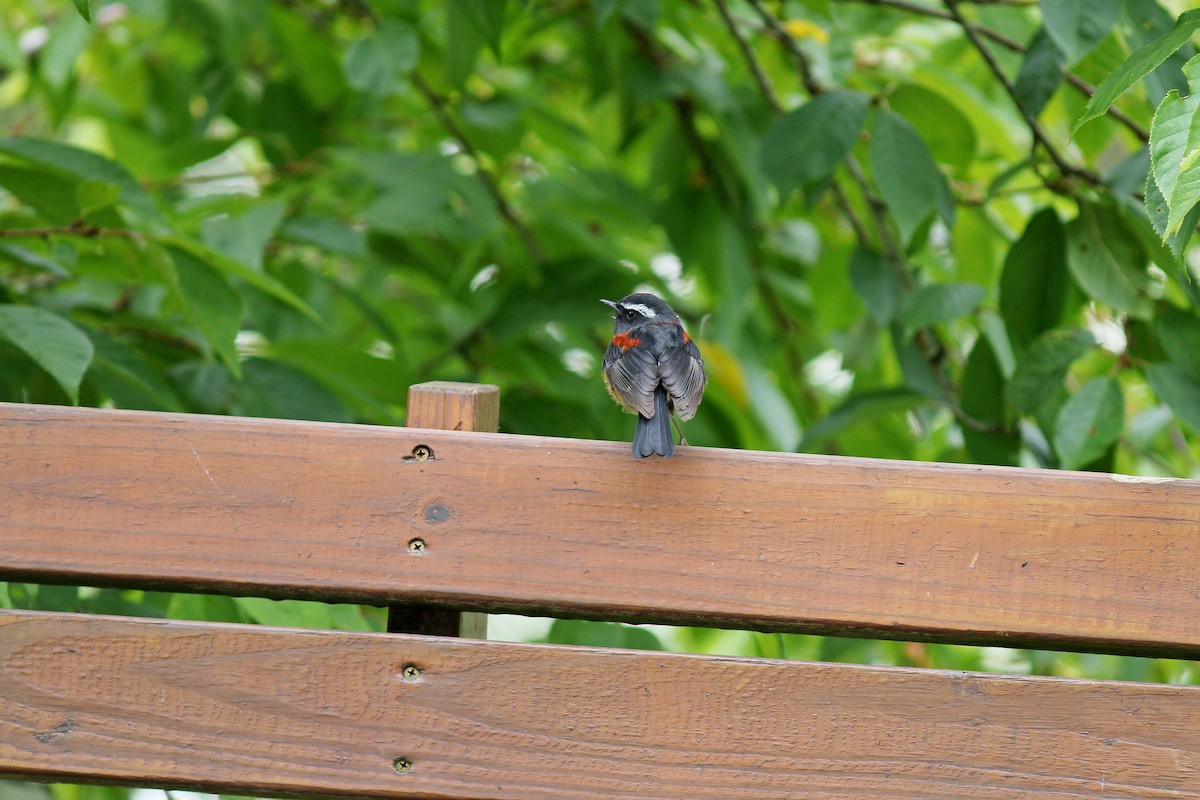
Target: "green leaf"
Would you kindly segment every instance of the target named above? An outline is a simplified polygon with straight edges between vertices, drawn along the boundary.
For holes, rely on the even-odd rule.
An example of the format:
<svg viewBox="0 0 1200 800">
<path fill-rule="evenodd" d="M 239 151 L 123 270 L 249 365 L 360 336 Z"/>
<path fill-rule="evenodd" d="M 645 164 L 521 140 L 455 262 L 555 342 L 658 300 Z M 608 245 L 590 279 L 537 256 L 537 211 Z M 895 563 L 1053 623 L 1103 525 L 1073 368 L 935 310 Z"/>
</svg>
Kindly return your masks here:
<svg viewBox="0 0 1200 800">
<path fill-rule="evenodd" d="M 618 623 L 578 620 L 558 619 L 552 624 L 546 638 L 549 643 L 613 647 L 628 649 L 659 651 L 666 649 L 653 632 L 645 628 Z"/>
<path fill-rule="evenodd" d="M 336 397 L 311 377 L 285 364 L 263 359 L 247 359 L 243 365 L 243 375 L 231 413 L 244 416 L 336 422 L 352 422 L 351 415 Z"/>
<path fill-rule="evenodd" d="M 239 609 L 255 622 L 260 624 L 278 627 L 321 629 L 330 630 L 333 626 L 328 608 L 323 603 L 295 600 L 273 600 L 264 598 L 244 597 L 235 597 L 234 602 Z"/>
<path fill-rule="evenodd" d="M 979 332 L 988 339 L 1005 380 L 1010 380 L 1015 371 L 1016 357 L 1003 318 L 995 311 L 987 307 L 979 309 L 978 320 Z"/>
<path fill-rule="evenodd" d="M 356 256 L 363 256 L 367 254 L 366 238 L 363 232 L 343 222 L 333 219 L 316 216 L 302 216 L 286 220 L 281 229 L 281 233 L 296 240 L 309 243 L 333 252 Z"/>
<path fill-rule="evenodd" d="M 16 263 L 41 271 L 45 272 L 58 278 L 68 278 L 73 273 L 51 255 L 47 255 L 16 245 L 0 244 L 0 257 L 5 257 Z"/>
<path fill-rule="evenodd" d="M 1160 104 L 1154 116 L 1150 131 L 1150 149 L 1152 173 L 1168 209 L 1168 217 L 1163 239 L 1178 232 L 1186 216 L 1200 200 L 1200 54 L 1187 62 L 1184 69 L 1189 85 L 1189 96 L 1181 97 L 1178 91 L 1172 90 Z"/>
<path fill-rule="evenodd" d="M 1080 287 L 1091 297 L 1110 306 L 1114 309 L 1137 317 L 1150 318 L 1152 305 L 1147 293 L 1151 285 L 1151 278 L 1147 270 L 1147 260 L 1141 244 L 1119 213 L 1112 207 L 1081 203 L 1079 216 L 1067 225 L 1067 261 L 1070 272 Z"/>
<path fill-rule="evenodd" d="M 799 448 L 802 452 L 816 449 L 843 430 L 858 424 L 874 420 L 891 413 L 906 411 L 929 404 L 928 397 L 904 387 L 895 387 L 856 394 L 849 397 L 825 416 L 806 429 Z"/>
<path fill-rule="evenodd" d="M 926 87 L 914 84 L 902 84 L 887 96 L 888 107 L 908 120 L 920 135 L 935 161 L 945 164 L 956 170 L 966 170 L 975 155 L 977 140 L 976 132 L 971 122 L 957 104 L 947 99 L 943 94 Z"/>
<path fill-rule="evenodd" d="M 256 272 L 261 272 L 263 265 L 263 253 L 283 218 L 285 207 L 281 202 L 263 202 L 253 206 L 243 213 L 235 216 L 225 216 L 206 219 L 202 227 L 202 239 L 206 245 Z"/>
<path fill-rule="evenodd" d="M 977 339 L 962 373 L 959 402 L 963 412 L 973 420 L 1004 428 L 1007 414 L 1004 402 L 1005 386 L 1003 371 L 988 340 L 982 337 Z M 1012 433 L 979 429 L 968 424 L 960 424 L 965 446 L 973 459 L 980 463 L 1016 466 L 1020 447 L 1019 439 Z"/>
<path fill-rule="evenodd" d="M 180 395 L 183 397 L 191 410 L 203 413 L 218 413 L 227 414 L 235 393 L 235 383 L 231 372 L 218 362 L 193 360 L 177 363 L 170 369 L 169 376 Z"/>
<path fill-rule="evenodd" d="M 472 17 L 471 3 L 464 0 L 454 0 L 445 4 L 446 12 L 446 47 L 444 63 L 446 78 L 450 84 L 456 87 L 461 86 L 473 71 L 479 52 L 486 42 L 477 20 Z"/>
<path fill-rule="evenodd" d="M 1182 310 L 1168 303 L 1161 303 L 1155 319 L 1155 329 L 1162 347 L 1171 361 L 1180 368 L 1185 370 L 1200 379 L 1200 317 Z"/>
<path fill-rule="evenodd" d="M 343 61 L 347 82 L 354 88 L 371 94 L 384 95 L 394 92 L 400 85 L 400 76 L 409 74 L 415 67 L 419 56 L 420 40 L 415 30 L 405 22 L 392 18 L 382 20 L 376 30 L 352 43 L 347 49 Z"/>
<path fill-rule="evenodd" d="M 81 216 L 112 206 L 120 199 L 121 189 L 118 184 L 92 180 L 86 180 L 76 185 L 76 202 Z"/>
<path fill-rule="evenodd" d="M 850 258 L 849 269 L 851 282 L 858 293 L 877 322 L 884 324 L 892 320 L 904 294 L 904 288 L 899 273 L 879 253 L 870 250 L 856 249 Z"/>
<path fill-rule="evenodd" d="M 913 336 L 898 323 L 892 323 L 889 327 L 892 344 L 904 377 L 904 385 L 937 402 L 945 402 L 946 396 L 940 379 L 925 353 Z"/>
<path fill-rule="evenodd" d="M 870 100 L 868 95 L 857 91 L 841 90 L 823 94 L 775 121 L 763 137 L 760 158 L 762 169 L 783 194 L 808 185 L 832 173 L 854 146 L 865 122 Z"/>
<path fill-rule="evenodd" d="M 225 364 L 236 375 L 240 372 L 235 340 L 241 324 L 243 311 L 241 298 L 212 266 L 184 250 L 173 248 L 169 250 L 176 272 L 178 292 L 190 318 Z"/>
<path fill-rule="evenodd" d="M 1041 0 L 1044 23 L 1050 36 L 1066 57 L 1068 63 L 1073 64 L 1089 52 L 1107 36 L 1118 16 L 1123 0 L 1088 0 L 1084 2 L 1077 0 Z"/>
<path fill-rule="evenodd" d="M 906 295 L 901 301 L 898 317 L 910 329 L 916 329 L 929 325 L 958 319 L 974 310 L 983 299 L 986 293 L 982 286 L 966 283 L 942 283 L 922 287 Z"/>
<path fill-rule="evenodd" d="M 1013 343 L 1018 349 L 1026 347 L 1044 332 L 1057 326 L 1062 319 L 1070 287 L 1066 256 L 1066 236 L 1061 222 L 1053 209 L 1045 208 L 1031 219 L 1022 235 L 1012 246 L 1006 258 L 1000 280 L 999 307 Z"/>
<path fill-rule="evenodd" d="M 1032 117 L 1038 117 L 1062 81 L 1064 64 L 1058 47 L 1043 26 L 1036 32 L 1028 47 L 1014 86 L 1018 102 Z"/>
<path fill-rule="evenodd" d="M 903 242 L 907 244 L 914 233 L 937 209 L 939 197 L 943 191 L 943 180 L 924 142 L 907 120 L 892 111 L 877 111 L 874 117 L 870 142 L 870 156 L 876 183 L 896 222 Z"/>
<path fill-rule="evenodd" d="M 1035 341 L 1018 361 L 1016 369 L 1007 389 L 1007 400 L 1020 414 L 1034 411 L 1053 396 L 1061 386 L 1071 364 L 1096 344 L 1091 334 L 1084 330 L 1046 332 Z"/>
<path fill-rule="evenodd" d="M 169 386 L 134 348 L 120 340 L 95 330 L 88 330 L 88 335 L 96 351 L 88 374 L 90 384 L 107 397 L 119 408 L 183 412 L 189 410 L 183 407 Z"/>
<path fill-rule="evenodd" d="M 1194 205 L 1184 218 L 1178 229 L 1173 233 L 1168 233 L 1170 210 L 1168 203 L 1157 183 L 1151 170 L 1146 176 L 1144 192 L 1145 196 L 1144 205 L 1151 225 L 1163 243 L 1178 261 L 1182 261 L 1188 244 L 1200 222 L 1200 204 Z"/>
<path fill-rule="evenodd" d="M 67 612 L 80 610 L 79 605 L 79 587 L 66 585 L 40 585 L 38 589 L 34 608 L 38 610 Z"/>
<path fill-rule="evenodd" d="M 1151 387 L 1163 402 L 1173 410 L 1178 419 L 1200 434 L 1200 378 L 1175 364 L 1152 364 L 1145 367 L 1146 378 Z"/>
<path fill-rule="evenodd" d="M 86 335 L 73 324 L 55 313 L 33 306 L 0 305 L 0 336 L 5 337 L 53 377 L 73 403 L 78 403 L 79 385 L 93 357 L 93 345 Z"/>
<path fill-rule="evenodd" d="M 1055 427 L 1054 445 L 1063 469 L 1078 469 L 1100 458 L 1118 438 L 1124 425 L 1125 406 L 1119 382 L 1109 377 L 1097 377 L 1084 384 L 1060 409 Z"/>
<path fill-rule="evenodd" d="M 153 200 L 136 179 L 120 164 L 96 153 L 56 142 L 32 138 L 12 137 L 0 140 L 0 152 L 15 157 L 44 166 L 62 175 L 69 175 L 78 180 L 90 180 L 119 186 L 122 205 L 135 211 L 141 216 L 142 221 L 158 230 L 162 219 Z"/>
<path fill-rule="evenodd" d="M 185 236 L 169 235 L 158 237 L 157 241 L 165 246 L 183 251 L 203 262 L 210 264 L 224 274 L 238 276 L 254 287 L 309 317 L 313 321 L 320 322 L 321 318 L 312 308 L 271 275 L 245 265 L 240 262 Z"/>
<path fill-rule="evenodd" d="M 752 365 L 744 365 L 744 374 L 752 408 L 771 438 L 774 445 L 782 451 L 794 451 L 800 443 L 802 433 L 794 406 L 765 372 Z"/>
<path fill-rule="evenodd" d="M 278 4 L 236 4 L 249 8 L 266 5 L 271 28 L 278 46 L 275 51 L 284 59 L 287 69 L 278 73 L 280 82 L 274 85 L 280 87 L 299 88 L 303 95 L 290 94 L 286 99 L 293 106 L 306 99 L 313 109 L 327 110 L 339 100 L 346 87 L 343 72 L 334 44 L 334 39 L 318 25 L 314 25 L 306 15 L 295 13 Z M 227 34 L 220 37 L 219 42 L 233 37 Z M 266 102 L 267 88 L 264 92 L 264 106 Z"/>
<path fill-rule="evenodd" d="M 97 31 L 78 15 L 59 15 L 57 21 L 49 26 L 49 39 L 36 53 L 38 80 L 54 93 L 65 94 L 69 91 L 74 77 L 79 70 L 83 54 L 93 36 Z"/>
<path fill-rule="evenodd" d="M 401 236 L 428 234 L 451 235 L 458 227 L 458 217 L 451 203 L 451 188 L 457 180 L 449 171 L 415 170 L 408 175 L 411 179 L 401 186 L 385 192 L 361 212 L 363 219 L 377 229 Z"/>
<path fill-rule="evenodd" d="M 1158 38 L 1171 31 L 1176 23 L 1176 15 L 1164 9 L 1158 0 L 1126 0 L 1124 14 L 1127 23 L 1122 28 L 1122 33 L 1129 47 L 1134 50 L 1155 42 Z M 1146 95 L 1152 101 L 1164 97 L 1172 88 L 1187 89 L 1181 68 L 1195 51 L 1191 43 L 1186 43 L 1178 50 L 1172 54 L 1145 76 L 1143 83 Z"/>
<path fill-rule="evenodd" d="M 501 38 L 506 9 L 506 0 L 450 0 L 450 5 L 457 6 L 457 13 L 467 20 L 475 31 L 492 50 L 498 60 L 501 58 Z"/>
<path fill-rule="evenodd" d="M 81 16 L 84 20 L 90 23 L 92 21 L 91 17 L 90 0 L 73 0 L 74 5 Z"/>
<path fill-rule="evenodd" d="M 23 203 L 31 208 L 52 224 L 65 226 L 75 221 L 80 215 L 75 183 L 58 173 L 41 168 L 29 168 L 4 164 L 0 164 L 0 185 Z"/>
<path fill-rule="evenodd" d="M 221 622 L 244 623 L 251 615 L 241 612 L 235 599 L 230 597 L 179 592 L 172 594 L 165 612 L 168 619 L 200 620 L 212 622 Z"/>
<path fill-rule="evenodd" d="M 1181 14 L 1172 29 L 1153 42 L 1139 49 L 1104 79 L 1088 103 L 1083 115 L 1074 127 L 1074 132 L 1088 122 L 1104 114 L 1118 97 L 1183 46 L 1200 26 L 1200 9 L 1192 9 Z"/>
</svg>

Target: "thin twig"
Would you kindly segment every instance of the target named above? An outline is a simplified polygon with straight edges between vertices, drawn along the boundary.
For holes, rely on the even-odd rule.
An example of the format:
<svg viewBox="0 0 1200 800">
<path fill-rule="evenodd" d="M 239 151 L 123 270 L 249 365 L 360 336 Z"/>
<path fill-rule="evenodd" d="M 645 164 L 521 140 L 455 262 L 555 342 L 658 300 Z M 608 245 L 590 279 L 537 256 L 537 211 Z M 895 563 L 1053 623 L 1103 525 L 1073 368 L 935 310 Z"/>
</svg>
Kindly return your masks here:
<svg viewBox="0 0 1200 800">
<path fill-rule="evenodd" d="M 870 236 L 863 222 L 850 202 L 849 198 L 840 182 L 835 181 L 831 184 L 836 204 L 849 223 L 859 245 L 863 249 L 869 249 L 871 245 Z"/>
<path fill-rule="evenodd" d="M 760 297 L 777 330 L 784 334 L 781 338 L 783 352 L 790 372 L 793 376 L 806 415 L 810 419 L 818 413 L 820 405 L 819 400 L 812 388 L 804 378 L 806 361 L 798 343 L 800 337 L 795 335 L 797 326 L 768 282 L 759 257 L 755 254 L 750 263 Z M 709 151 L 709 145 L 700 134 L 695 123 L 696 110 L 694 101 L 689 97 L 680 95 L 673 98 L 673 104 L 683 135 L 706 177 L 719 204 L 735 210 L 744 204 L 737 190 Z M 647 60 L 664 70 L 671 66 L 671 53 L 661 46 L 648 31 L 628 20 L 623 27 Z M 777 113 L 783 111 L 771 92 L 769 83 L 764 80 L 758 86 Z M 755 70 L 753 55 L 746 47 L 743 53 Z M 733 34 L 737 37 L 731 18 L 723 14 Z M 720 7 L 724 6 L 722 0 L 717 0 Z"/>
<path fill-rule="evenodd" d="M 923 5 L 907 0 L 850 0 L 862 4 L 889 7 L 915 14 L 955 22 L 954 14 L 944 10 Z M 1022 51 L 1026 48 L 1021 43 L 995 30 L 976 23 L 968 23 L 979 34 L 1011 50 Z"/>
<path fill-rule="evenodd" d="M 950 12 L 904 0 L 847 0 L 853 2 L 869 5 L 891 7 L 918 15 L 954 22 L 958 22 Z M 1027 49 L 1025 45 L 1014 39 L 979 23 L 967 22 L 970 27 L 980 35 L 1013 52 L 1024 53 Z M 1143 142 L 1148 142 L 1149 134 L 1146 129 L 1115 106 L 1110 106 L 1106 113 L 1122 124 Z M 1095 93 L 1095 87 L 1069 70 L 1062 70 L 1063 79 L 1078 92 L 1089 98 Z M 974 0 L 974 4 L 980 5 L 982 0 Z"/>
<path fill-rule="evenodd" d="M 414 72 L 411 77 L 412 82 L 431 108 L 442 127 L 455 139 L 465 154 L 473 160 L 476 166 L 475 174 L 491 198 L 501 216 L 517 235 L 528 255 L 536 263 L 545 262 L 544 254 L 530 230 L 501 192 L 498 181 L 485 166 L 478 152 L 449 111 L 446 99 L 435 92 L 418 73 Z M 340 0 L 339 6 L 353 16 L 370 20 L 377 27 L 381 21 L 381 15 L 365 0 Z"/>
<path fill-rule="evenodd" d="M 86 238 L 117 238 L 138 239 L 143 236 L 139 232 L 127 229 L 105 228 L 88 224 L 74 224 L 66 226 L 14 229 L 0 229 L 0 237 L 9 238 L 46 238 L 52 236 L 74 236 Z"/>
<path fill-rule="evenodd" d="M 725 24 L 737 44 L 760 91 L 769 106 L 777 113 L 782 112 L 783 108 L 776 95 L 770 81 L 746 39 L 739 30 L 724 0 L 713 0 Z"/>
<path fill-rule="evenodd" d="M 862 196 L 872 219 L 885 261 L 893 268 L 907 291 L 913 288 L 912 276 L 908 272 L 904 256 L 890 229 L 888 222 L 888 207 L 885 201 L 875 193 L 863 169 L 852 153 L 845 160 L 846 171 Z M 914 333 L 914 339 L 925 361 L 938 382 L 944 401 L 960 425 L 982 432 L 1005 433 L 1004 427 L 976 419 L 964 411 L 958 401 L 958 388 L 942 368 L 947 349 L 933 328 L 921 328 Z M 764 22 L 794 59 L 803 82 L 812 95 L 820 93 L 823 88 L 816 84 L 806 57 L 771 12 L 766 9 L 759 0 L 749 0 Z M 871 247 L 871 239 L 862 221 L 854 211 L 848 196 L 835 180 L 835 200 L 851 224 L 860 245 L 865 249 Z"/>
<path fill-rule="evenodd" d="M 478 151 L 472 144 L 461 127 L 449 112 L 445 98 L 437 94 L 418 74 L 414 73 L 411 79 L 414 85 L 427 101 L 441 125 L 455 139 L 466 155 L 470 156 L 476 165 L 475 173 L 496 206 L 499 213 L 515 232 L 532 260 L 540 264 L 546 259 L 532 233 L 502 193 L 496 179 L 485 166 Z"/>
<path fill-rule="evenodd" d="M 891 233 L 887 217 L 888 208 L 886 202 L 875 193 L 858 160 L 851 153 L 845 160 L 846 170 L 862 195 L 872 218 L 886 260 L 897 270 L 905 284 L 906 289 L 911 288 L 911 279 L 905 268 L 905 260 Z"/>
<path fill-rule="evenodd" d="M 992 53 L 985 45 L 976 31 L 962 16 L 958 8 L 959 0 L 944 0 L 946 7 L 1010 98 L 1025 121 L 1034 139 L 1047 153 L 1061 174 L 1065 176 L 1077 176 L 1094 185 L 1101 185 L 1102 179 L 1092 171 L 1071 165 L 1052 143 L 1036 119 L 1020 100 L 1013 83 L 1009 79 Z"/>
<path fill-rule="evenodd" d="M 809 95 L 814 97 L 822 93 L 824 89 L 815 79 L 807 58 L 794 39 L 783 27 L 779 21 L 763 4 L 760 0 L 749 0 L 749 4 L 753 7 L 777 41 L 789 52 L 796 64 L 802 82 Z"/>
<path fill-rule="evenodd" d="M 1106 114 L 1121 123 L 1144 143 L 1148 143 L 1150 135 L 1147 129 L 1138 123 L 1114 105 L 1110 105 L 1106 112 Z M 1096 87 L 1069 71 L 1064 71 L 1063 75 L 1066 82 L 1082 94 L 1090 99 L 1096 92 Z"/>
</svg>

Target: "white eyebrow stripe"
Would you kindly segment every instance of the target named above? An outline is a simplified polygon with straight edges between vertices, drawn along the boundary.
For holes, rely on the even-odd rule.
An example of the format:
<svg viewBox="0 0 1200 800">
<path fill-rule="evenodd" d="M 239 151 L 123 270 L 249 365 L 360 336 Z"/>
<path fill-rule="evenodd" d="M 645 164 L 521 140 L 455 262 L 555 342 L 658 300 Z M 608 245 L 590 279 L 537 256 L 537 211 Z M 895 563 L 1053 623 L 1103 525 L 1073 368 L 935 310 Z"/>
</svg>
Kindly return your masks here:
<svg viewBox="0 0 1200 800">
<path fill-rule="evenodd" d="M 656 314 L 653 309 L 643 304 L 631 303 L 625 303 L 621 306 L 626 309 L 635 311 L 650 319 L 656 318 Z"/>
</svg>

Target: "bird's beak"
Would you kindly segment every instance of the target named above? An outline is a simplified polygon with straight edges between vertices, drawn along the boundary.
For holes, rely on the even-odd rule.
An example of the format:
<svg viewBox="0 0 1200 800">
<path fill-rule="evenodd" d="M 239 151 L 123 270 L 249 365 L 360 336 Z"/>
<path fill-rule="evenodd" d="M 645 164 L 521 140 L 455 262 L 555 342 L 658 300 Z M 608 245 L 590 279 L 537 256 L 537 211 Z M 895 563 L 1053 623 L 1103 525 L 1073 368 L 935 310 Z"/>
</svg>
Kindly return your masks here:
<svg viewBox="0 0 1200 800">
<path fill-rule="evenodd" d="M 616 310 L 617 306 L 617 303 L 613 301 L 605 299 L 602 299 L 599 301 L 605 304 Z"/>
</svg>

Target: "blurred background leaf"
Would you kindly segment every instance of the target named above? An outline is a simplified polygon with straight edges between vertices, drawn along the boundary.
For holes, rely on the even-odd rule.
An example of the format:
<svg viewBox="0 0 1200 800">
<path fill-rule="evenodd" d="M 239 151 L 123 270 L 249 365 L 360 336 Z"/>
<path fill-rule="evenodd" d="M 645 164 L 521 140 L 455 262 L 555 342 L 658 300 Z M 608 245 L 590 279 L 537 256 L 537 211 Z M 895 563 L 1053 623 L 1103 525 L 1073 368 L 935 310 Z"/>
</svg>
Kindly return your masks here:
<svg viewBox="0 0 1200 800">
<path fill-rule="evenodd" d="M 1200 301 L 1192 233 L 1197 219 L 1188 142 L 1199 136 L 1185 72 L 1200 17 L 1183 2 L 1159 1 L 936 4 L 647 0 L 580 2 L 268 2 L 11 0 L 0 18 L 0 400 L 402 425 L 407 385 L 439 378 L 500 384 L 502 431 L 627 441 L 633 424 L 604 393 L 597 369 L 612 323 L 599 301 L 644 288 L 661 293 L 680 311 L 707 359 L 711 385 L 686 438 L 696 445 L 1200 477 Z M 1184 663 L 715 631 L 550 623 L 525 638 L 793 657 L 1187 681 L 1196 676 Z M 0 604 L 378 630 L 379 610 L 8 584 Z M 1150 154 L 1150 133 L 1157 108 L 1184 109 L 1164 131 L 1184 142 Z M 85 790 L 55 786 L 62 799 Z"/>
</svg>

